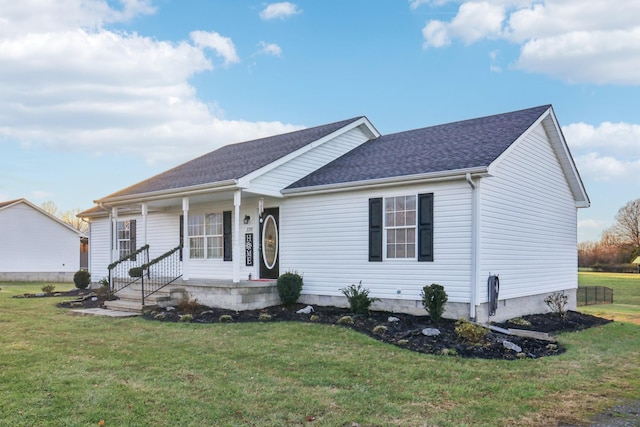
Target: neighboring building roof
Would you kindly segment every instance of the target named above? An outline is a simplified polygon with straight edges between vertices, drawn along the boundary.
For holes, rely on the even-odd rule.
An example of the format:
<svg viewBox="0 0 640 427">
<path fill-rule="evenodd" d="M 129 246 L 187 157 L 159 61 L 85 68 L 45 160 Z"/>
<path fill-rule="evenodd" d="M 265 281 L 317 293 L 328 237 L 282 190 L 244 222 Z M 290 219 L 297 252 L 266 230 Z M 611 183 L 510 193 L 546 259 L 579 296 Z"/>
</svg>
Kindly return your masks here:
<svg viewBox="0 0 640 427">
<path fill-rule="evenodd" d="M 496 159 L 551 107 L 550 104 L 528 109 L 429 127 L 382 136 L 367 142 L 289 186 L 288 189 L 354 182 L 448 171 L 462 170 L 481 167 L 487 167 Z"/>
<path fill-rule="evenodd" d="M 4 202 L 0 202 L 0 210 L 7 209 L 12 206 L 17 205 L 22 203 L 39 212 L 52 220 L 62 226 L 68 229 L 76 234 L 81 237 L 86 237 L 83 233 L 72 226 L 63 221 L 59 218 L 53 215 L 41 208 L 28 201 L 28 200 L 23 198 Z"/>
<path fill-rule="evenodd" d="M 110 195 L 102 199 L 109 199 L 133 195 L 150 193 L 167 190 L 177 189 L 238 179 L 275 161 L 362 118 L 362 116 L 350 119 L 315 127 L 259 139 L 224 146 L 216 150 Z"/>
</svg>

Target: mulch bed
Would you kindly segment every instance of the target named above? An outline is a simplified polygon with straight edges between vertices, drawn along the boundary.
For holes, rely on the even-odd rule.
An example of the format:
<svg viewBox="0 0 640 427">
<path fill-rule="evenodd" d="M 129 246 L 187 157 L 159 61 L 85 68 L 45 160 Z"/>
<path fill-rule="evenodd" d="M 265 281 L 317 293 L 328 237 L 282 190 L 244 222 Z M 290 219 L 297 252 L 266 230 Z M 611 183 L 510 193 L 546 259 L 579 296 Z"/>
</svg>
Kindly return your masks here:
<svg viewBox="0 0 640 427">
<path fill-rule="evenodd" d="M 234 323 L 291 321 L 338 325 L 350 328 L 380 341 L 421 353 L 477 358 L 510 360 L 551 356 L 563 353 L 566 349 L 553 337 L 560 333 L 576 331 L 607 324 L 609 320 L 569 310 L 564 317 L 551 313 L 530 315 L 493 325 L 505 329 L 517 329 L 548 333 L 551 340 L 538 339 L 504 334 L 490 329 L 481 343 L 471 343 L 461 338 L 455 331 L 457 321 L 443 318 L 435 325 L 428 316 L 418 316 L 380 311 L 371 311 L 367 316 L 353 315 L 348 308 L 313 306 L 313 312 L 306 314 L 296 313 L 307 305 L 297 304 L 290 307 L 276 306 L 256 310 L 236 311 L 188 304 L 183 307 L 171 307 L 144 313 L 143 317 L 148 320 L 170 322 L 188 321 L 201 324 L 220 323 L 225 319 Z M 104 300 L 92 290 L 77 290 L 47 294 L 28 294 L 17 296 L 23 298 L 61 296 L 72 298 L 56 304 L 62 308 L 102 308 Z M 422 331 L 428 329 L 438 329 L 439 336 L 427 336 Z M 504 340 L 520 348 L 520 352 L 505 347 Z M 348 315 L 352 322 L 347 324 L 340 321 Z"/>
<path fill-rule="evenodd" d="M 442 319 L 435 326 L 428 316 L 416 316 L 408 314 L 372 311 L 366 316 L 353 316 L 347 308 L 313 306 L 314 312 L 307 314 L 296 313 L 306 305 L 297 304 L 291 307 L 275 306 L 257 310 L 235 311 L 205 307 L 200 307 L 192 313 L 189 321 L 196 323 L 220 323 L 222 315 L 234 323 L 290 321 L 310 322 L 348 327 L 381 341 L 418 352 L 443 355 L 454 355 L 470 358 L 501 359 L 510 360 L 525 358 L 536 358 L 561 354 L 566 350 L 554 340 L 553 334 L 584 329 L 609 323 L 609 320 L 572 311 L 568 312 L 564 318 L 553 313 L 525 316 L 521 317 L 526 321 L 513 324 L 507 322 L 495 325 L 507 329 L 524 329 L 541 332 L 546 332 L 552 335 L 551 341 L 504 334 L 489 330 L 482 343 L 475 344 L 465 341 L 455 332 L 456 320 Z M 144 313 L 144 318 L 151 320 L 170 322 L 184 321 L 183 317 L 186 313 L 177 307 Z M 425 328 L 437 328 L 441 333 L 436 336 L 428 336 L 422 333 Z M 506 340 L 521 348 L 521 352 L 506 348 L 503 342 Z M 350 315 L 352 323 L 341 323 L 340 319 Z M 521 324 L 529 322 L 529 326 Z"/>
</svg>

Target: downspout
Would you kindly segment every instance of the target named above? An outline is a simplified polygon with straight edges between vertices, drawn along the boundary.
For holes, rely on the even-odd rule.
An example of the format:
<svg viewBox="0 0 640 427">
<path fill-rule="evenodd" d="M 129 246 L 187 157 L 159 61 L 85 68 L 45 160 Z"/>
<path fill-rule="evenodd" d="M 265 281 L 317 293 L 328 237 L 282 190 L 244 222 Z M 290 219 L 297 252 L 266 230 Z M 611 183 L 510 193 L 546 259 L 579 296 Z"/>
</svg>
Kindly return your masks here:
<svg viewBox="0 0 640 427">
<path fill-rule="evenodd" d="M 477 293 L 477 277 L 478 261 L 477 257 L 478 253 L 478 249 L 477 245 L 478 241 L 478 210 L 477 206 L 478 200 L 476 183 L 472 179 L 470 173 L 466 173 L 466 182 L 470 185 L 472 193 L 472 204 L 471 241 L 471 278 L 470 301 L 470 310 L 469 314 L 470 320 L 475 321 L 476 319 Z"/>
</svg>

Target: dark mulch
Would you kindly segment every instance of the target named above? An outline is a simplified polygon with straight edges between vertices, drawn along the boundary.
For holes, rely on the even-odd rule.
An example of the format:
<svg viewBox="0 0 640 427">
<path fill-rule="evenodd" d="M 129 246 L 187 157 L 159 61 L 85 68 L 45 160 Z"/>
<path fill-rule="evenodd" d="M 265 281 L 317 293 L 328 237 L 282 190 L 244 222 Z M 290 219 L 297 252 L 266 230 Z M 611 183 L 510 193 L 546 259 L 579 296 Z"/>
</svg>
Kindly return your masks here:
<svg viewBox="0 0 640 427">
<path fill-rule="evenodd" d="M 184 314 L 190 314 L 192 323 L 221 323 L 221 316 L 227 315 L 233 323 L 291 321 L 338 325 L 350 328 L 381 341 L 418 352 L 442 355 L 454 355 L 470 358 L 503 359 L 536 358 L 561 354 L 566 350 L 561 344 L 555 342 L 554 335 L 599 326 L 612 321 L 605 319 L 569 310 L 563 318 L 555 313 L 531 315 L 494 325 L 504 329 L 522 329 L 548 333 L 553 341 L 504 334 L 496 331 L 489 331 L 481 343 L 470 343 L 461 338 L 455 331 L 456 321 L 449 319 L 441 319 L 435 326 L 429 317 L 379 311 L 372 311 L 366 316 L 355 316 L 346 308 L 314 306 L 311 314 L 300 314 L 296 312 L 306 306 L 302 304 L 296 304 L 290 307 L 276 306 L 256 310 L 236 311 L 189 304 L 175 308 L 172 307 L 145 313 L 143 317 L 150 320 L 170 322 L 185 321 Z M 56 305 L 62 308 L 97 308 L 103 306 L 104 300 L 100 294 L 88 289 L 83 290 L 75 289 L 68 292 L 59 292 L 51 294 L 24 294 L 16 297 L 27 298 L 55 296 L 69 298 Z M 437 328 L 441 334 L 435 336 L 427 336 L 422 331 L 427 328 Z M 520 352 L 505 347 L 504 340 L 511 342 L 521 348 Z M 350 315 L 353 323 L 341 323 L 340 319 Z"/>
<path fill-rule="evenodd" d="M 354 316 L 346 308 L 314 306 L 314 313 L 299 315 L 296 311 L 306 306 L 299 303 L 291 307 L 275 306 L 257 310 L 235 311 L 205 307 L 198 307 L 191 315 L 190 321 L 194 323 L 219 323 L 223 315 L 230 316 L 233 323 L 290 321 L 309 322 L 334 325 L 339 324 L 370 336 L 381 341 L 418 352 L 445 355 L 456 355 L 469 358 L 502 359 L 536 358 L 560 354 L 566 350 L 558 342 L 502 334 L 494 331 L 489 331 L 485 339 L 479 344 L 468 343 L 455 332 L 456 320 L 442 319 L 437 325 L 433 324 L 428 316 L 415 316 L 407 314 L 373 311 L 366 316 Z M 608 320 L 576 312 L 570 310 L 565 318 L 553 313 L 527 316 L 522 317 L 530 326 L 506 322 L 497 326 L 507 329 L 526 329 L 553 334 L 584 329 L 609 323 Z M 177 307 L 145 313 L 144 317 L 150 320 L 159 320 L 169 322 L 181 321 L 186 313 Z M 441 333 L 437 336 L 427 336 L 422 333 L 425 328 L 437 328 Z M 506 348 L 503 343 L 505 339 L 521 348 L 520 352 Z M 354 323 L 339 323 L 344 316 L 350 316 Z"/>
</svg>

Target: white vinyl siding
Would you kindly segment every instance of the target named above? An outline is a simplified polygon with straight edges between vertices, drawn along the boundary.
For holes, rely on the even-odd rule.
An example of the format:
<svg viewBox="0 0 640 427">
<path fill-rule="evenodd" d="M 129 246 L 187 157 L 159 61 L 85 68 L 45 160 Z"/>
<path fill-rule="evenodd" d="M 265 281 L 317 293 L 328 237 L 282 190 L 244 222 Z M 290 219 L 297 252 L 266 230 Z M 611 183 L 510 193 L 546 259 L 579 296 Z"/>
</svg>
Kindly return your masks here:
<svg viewBox="0 0 640 427">
<path fill-rule="evenodd" d="M 111 223 L 108 217 L 106 218 L 92 219 L 90 223 L 89 236 L 89 271 L 92 277 L 92 281 L 96 282 L 108 276 L 108 266 L 111 262 L 110 258 L 111 238 L 110 229 L 111 231 Z"/>
<path fill-rule="evenodd" d="M 485 283 L 489 274 L 500 274 L 500 300 L 505 299 L 553 292 L 577 287 L 576 210 L 575 203 L 567 182 L 542 126 L 538 126 L 517 143 L 498 161 L 491 172 L 493 176 L 482 180 L 480 202 L 481 206 L 480 265 L 480 284 Z M 480 302 L 486 301 L 486 288 L 481 288 Z"/>
<path fill-rule="evenodd" d="M 290 161 L 262 175 L 251 182 L 251 190 L 258 192 L 261 190 L 267 191 L 279 191 L 283 189 L 321 167 L 327 164 L 368 140 L 368 139 L 359 128 L 355 128 L 301 155 L 296 157 Z"/>
<path fill-rule="evenodd" d="M 59 273 L 74 272 L 79 269 L 80 243 L 79 235 L 54 219 L 25 203 L 18 203 L 0 210 L 0 272 L 16 272 L 25 273 L 50 272 Z"/>
<path fill-rule="evenodd" d="M 423 286 L 438 283 L 446 287 L 451 302 L 469 302 L 471 271 L 471 194 L 469 186 L 462 180 L 456 182 L 417 186 L 408 186 L 370 191 L 356 191 L 322 195 L 292 197 L 285 200 L 280 209 L 281 239 L 281 271 L 295 270 L 304 277 L 303 293 L 310 294 L 341 296 L 340 289 L 360 282 L 371 291 L 371 295 L 382 298 L 419 300 Z M 374 263 L 368 261 L 368 199 L 374 197 L 392 197 L 402 194 L 414 194 L 434 192 L 434 262 L 419 262 L 415 259 L 388 259 Z"/>
</svg>

